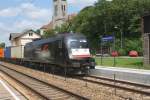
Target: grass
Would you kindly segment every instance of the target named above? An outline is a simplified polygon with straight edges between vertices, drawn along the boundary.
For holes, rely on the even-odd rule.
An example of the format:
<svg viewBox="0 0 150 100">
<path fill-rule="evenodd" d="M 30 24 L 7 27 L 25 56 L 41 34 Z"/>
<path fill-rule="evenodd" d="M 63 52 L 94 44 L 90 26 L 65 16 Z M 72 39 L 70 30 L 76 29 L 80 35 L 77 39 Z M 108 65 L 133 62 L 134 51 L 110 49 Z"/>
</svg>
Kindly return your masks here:
<svg viewBox="0 0 150 100">
<path fill-rule="evenodd" d="M 139 58 L 138 56 L 138 58 L 126 57 L 116 57 L 115 60 L 116 63 L 115 66 L 114 65 L 114 57 L 103 57 L 102 60 L 102 66 L 119 67 L 130 68 L 139 69 L 149 69 L 150 71 L 150 66 L 143 66 L 143 58 Z M 101 57 L 95 57 L 95 62 L 96 60 L 97 65 L 101 65 Z"/>
</svg>

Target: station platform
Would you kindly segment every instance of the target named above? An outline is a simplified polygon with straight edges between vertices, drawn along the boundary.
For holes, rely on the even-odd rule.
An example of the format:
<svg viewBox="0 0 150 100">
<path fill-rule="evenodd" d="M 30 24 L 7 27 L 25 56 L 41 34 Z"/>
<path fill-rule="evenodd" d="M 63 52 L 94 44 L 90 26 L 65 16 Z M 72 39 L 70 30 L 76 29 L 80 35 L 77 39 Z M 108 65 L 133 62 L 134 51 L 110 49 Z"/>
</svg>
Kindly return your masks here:
<svg viewBox="0 0 150 100">
<path fill-rule="evenodd" d="M 28 100 L 23 96 L 21 95 L 23 94 L 21 94 L 12 87 L 6 82 L 0 78 L 0 100 Z"/>
<path fill-rule="evenodd" d="M 150 85 L 150 70 L 136 69 L 125 68 L 113 67 L 112 67 L 96 66 L 96 69 L 91 70 L 90 73 L 90 74 L 95 75 L 106 77 L 113 78 L 115 77 L 115 79 L 123 80 L 133 82 L 139 83 L 143 84 Z"/>
</svg>

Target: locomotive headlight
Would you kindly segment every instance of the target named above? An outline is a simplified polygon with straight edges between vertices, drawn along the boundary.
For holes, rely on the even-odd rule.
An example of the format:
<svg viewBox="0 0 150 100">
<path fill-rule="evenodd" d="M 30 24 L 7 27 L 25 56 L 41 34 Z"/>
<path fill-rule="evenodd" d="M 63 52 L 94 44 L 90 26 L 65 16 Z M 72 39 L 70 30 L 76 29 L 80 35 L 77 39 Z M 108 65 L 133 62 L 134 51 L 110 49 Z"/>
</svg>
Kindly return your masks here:
<svg viewBox="0 0 150 100">
<path fill-rule="evenodd" d="M 73 67 L 80 67 L 80 63 L 78 62 L 74 62 L 72 63 Z"/>
</svg>

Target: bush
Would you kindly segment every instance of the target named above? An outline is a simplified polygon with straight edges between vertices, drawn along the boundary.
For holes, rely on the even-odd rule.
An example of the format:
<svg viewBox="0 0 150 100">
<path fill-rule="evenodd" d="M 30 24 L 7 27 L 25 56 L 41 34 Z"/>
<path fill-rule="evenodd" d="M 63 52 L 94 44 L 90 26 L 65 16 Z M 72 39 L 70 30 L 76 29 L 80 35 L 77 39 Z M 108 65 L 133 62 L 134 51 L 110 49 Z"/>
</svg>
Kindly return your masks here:
<svg viewBox="0 0 150 100">
<path fill-rule="evenodd" d="M 114 45 L 112 41 L 111 44 L 109 44 L 109 45 L 111 48 L 111 50 L 119 51 L 118 52 L 120 56 L 128 56 L 129 52 L 133 50 L 138 52 L 139 56 L 142 56 L 143 54 L 142 43 L 142 39 L 140 38 L 129 38 L 131 39 L 127 38 L 129 39 L 126 38 L 123 42 L 123 48 L 121 48 L 120 44 L 121 46 L 121 42 L 120 39 L 116 39 L 115 45 L 115 49 L 114 50 Z M 95 54 L 95 51 L 91 52 L 94 54 Z M 106 45 L 104 46 L 108 45 L 108 44 L 105 43 L 104 45 Z"/>
<path fill-rule="evenodd" d="M 132 57 L 137 57 L 138 56 L 138 52 L 137 51 L 133 51 L 133 50 L 129 52 L 129 56 Z"/>
<path fill-rule="evenodd" d="M 121 41 L 118 39 L 116 39 L 116 49 L 119 53 L 121 56 L 128 56 L 129 52 L 132 50 L 137 51 L 140 56 L 144 55 L 143 54 L 142 46 L 142 42 L 141 38 L 131 38 L 129 39 L 130 38 L 126 39 L 123 41 L 123 48 L 120 48 L 121 43 L 120 45 Z"/>
<path fill-rule="evenodd" d="M 143 53 L 142 48 L 142 40 L 140 39 L 136 39 L 132 38 L 134 39 L 126 39 L 125 48 L 125 50 L 128 54 L 129 52 L 129 51 L 133 50 L 137 51 L 139 55 L 142 55 L 143 54 L 142 51 Z"/>
<path fill-rule="evenodd" d="M 127 54 L 126 50 L 124 49 L 119 49 L 118 51 L 120 56 L 126 56 Z"/>
</svg>

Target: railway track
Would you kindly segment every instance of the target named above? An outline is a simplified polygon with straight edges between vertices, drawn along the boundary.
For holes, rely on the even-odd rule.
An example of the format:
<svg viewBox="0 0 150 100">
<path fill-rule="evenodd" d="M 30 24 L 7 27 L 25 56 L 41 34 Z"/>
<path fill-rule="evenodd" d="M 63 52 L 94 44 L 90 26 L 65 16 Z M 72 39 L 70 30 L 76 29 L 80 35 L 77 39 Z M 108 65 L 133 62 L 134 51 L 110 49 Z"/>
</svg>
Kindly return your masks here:
<svg viewBox="0 0 150 100">
<path fill-rule="evenodd" d="M 76 76 L 74 77 L 68 77 L 56 75 L 57 76 L 61 79 L 59 80 L 64 80 L 65 77 L 65 79 L 67 78 L 69 79 L 70 78 L 70 84 L 75 85 L 79 84 L 78 83 L 82 82 L 80 83 L 85 86 L 85 83 L 91 87 L 91 86 L 94 87 L 91 85 L 97 84 L 97 86 L 100 86 L 101 85 L 110 87 L 118 92 L 113 91 L 113 95 L 115 92 L 116 96 L 117 96 L 123 99 L 129 99 L 131 97 L 132 99 L 133 93 L 137 93 L 134 95 L 138 94 L 136 95 L 141 95 L 145 97 L 150 96 L 150 86 L 141 84 L 133 83 L 119 80 L 113 79 L 102 77 L 97 76 L 93 76 L 77 77 Z M 126 95 L 124 95 L 124 92 L 128 94 Z M 88 99 L 83 97 L 83 99 L 81 100 L 86 99 Z M 13 68 L 10 67 L 10 69 L 13 69 Z M 14 68 L 15 71 L 17 69 L 15 68 Z M 2 65 L 6 67 L 8 66 Z M 120 91 L 121 89 L 121 93 L 120 95 Z M 46 83 L 49 84 L 49 83 L 50 82 Z M 39 80 L 38 77 L 37 79 Z M 86 94 L 81 94 L 84 95 Z M 20 70 L 19 72 L 21 72 Z M 77 84 L 75 83 L 77 82 Z M 46 76 L 45 77 L 46 79 Z M 91 84 L 88 84 L 89 83 Z"/>
<path fill-rule="evenodd" d="M 125 81 L 112 79 L 110 78 L 95 76 L 85 76 L 87 77 L 78 78 L 80 77 L 76 78 L 79 79 L 79 80 L 87 82 L 96 84 L 101 85 L 103 85 L 117 89 L 123 90 L 131 92 L 140 94 L 148 96 L 150 96 L 150 86 L 148 85 L 141 84 L 129 82 Z"/>
<path fill-rule="evenodd" d="M 120 80 L 113 78 L 115 79 L 103 77 L 98 76 L 94 76 L 90 75 L 89 77 L 97 79 L 109 81 L 119 83 L 130 85 L 131 85 L 144 88 L 149 88 L 150 90 L 150 85 L 147 85 L 136 83 L 131 82 L 127 81 Z"/>
<path fill-rule="evenodd" d="M 21 83 L 28 88 L 29 88 L 33 91 L 38 95 L 44 99 L 45 100 L 87 100 L 89 99 L 82 96 L 78 95 L 63 89 L 57 87 L 53 85 L 48 84 L 44 82 L 31 77 L 24 74 L 18 72 L 14 70 L 7 68 L 3 66 L 0 66 L 0 70 L 6 74 L 10 77 Z"/>
</svg>

